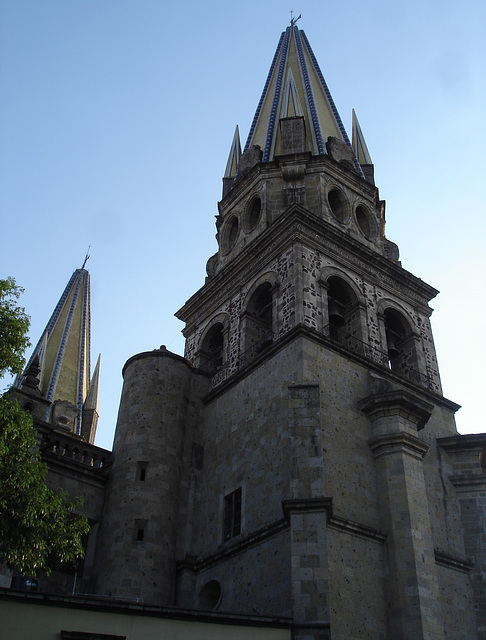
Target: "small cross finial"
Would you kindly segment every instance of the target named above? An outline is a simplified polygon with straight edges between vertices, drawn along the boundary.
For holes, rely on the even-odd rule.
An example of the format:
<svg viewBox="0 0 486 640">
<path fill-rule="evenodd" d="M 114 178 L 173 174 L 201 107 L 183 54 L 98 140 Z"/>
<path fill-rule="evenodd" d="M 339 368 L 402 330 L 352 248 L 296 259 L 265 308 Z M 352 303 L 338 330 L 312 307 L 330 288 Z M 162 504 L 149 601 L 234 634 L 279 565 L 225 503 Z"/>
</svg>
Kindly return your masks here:
<svg viewBox="0 0 486 640">
<path fill-rule="evenodd" d="M 292 10 L 290 11 L 291 15 L 291 19 L 290 23 L 291 27 L 294 27 L 297 21 L 301 18 L 301 14 L 296 18 L 294 20 L 293 16 L 293 12 Z"/>
<path fill-rule="evenodd" d="M 82 269 L 84 269 L 87 261 L 89 259 L 90 255 L 89 251 L 91 246 L 89 244 L 88 248 L 82 267 Z"/>
</svg>

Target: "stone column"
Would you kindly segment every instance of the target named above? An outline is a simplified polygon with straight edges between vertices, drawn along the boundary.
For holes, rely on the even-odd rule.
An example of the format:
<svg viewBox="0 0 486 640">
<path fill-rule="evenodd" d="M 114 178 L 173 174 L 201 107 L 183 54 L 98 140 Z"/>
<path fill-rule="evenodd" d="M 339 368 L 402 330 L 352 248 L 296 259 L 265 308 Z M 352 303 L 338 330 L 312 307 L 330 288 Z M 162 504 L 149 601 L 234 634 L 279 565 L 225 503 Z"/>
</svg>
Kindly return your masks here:
<svg viewBox="0 0 486 640">
<path fill-rule="evenodd" d="M 444 638 L 439 589 L 423 465 L 423 460 L 429 446 L 417 437 L 417 431 L 423 427 L 430 416 L 433 407 L 407 391 L 398 390 L 375 394 L 366 398 L 360 402 L 361 409 L 370 417 L 373 425 L 373 436 L 368 442 L 375 456 L 379 497 L 384 529 L 387 537 L 389 613 L 389 637 L 395 640 L 438 640 Z"/>
<path fill-rule="evenodd" d="M 291 585 L 293 616 L 293 640 L 325 640 L 329 637 L 329 588 L 327 546 L 327 519 L 331 506 L 331 499 L 323 497 L 323 468 L 321 424 L 320 420 L 319 383 L 302 383 L 289 386 L 289 399 L 292 457 L 291 482 L 291 498 L 283 501 L 283 509 L 290 526 L 291 572 Z"/>
</svg>

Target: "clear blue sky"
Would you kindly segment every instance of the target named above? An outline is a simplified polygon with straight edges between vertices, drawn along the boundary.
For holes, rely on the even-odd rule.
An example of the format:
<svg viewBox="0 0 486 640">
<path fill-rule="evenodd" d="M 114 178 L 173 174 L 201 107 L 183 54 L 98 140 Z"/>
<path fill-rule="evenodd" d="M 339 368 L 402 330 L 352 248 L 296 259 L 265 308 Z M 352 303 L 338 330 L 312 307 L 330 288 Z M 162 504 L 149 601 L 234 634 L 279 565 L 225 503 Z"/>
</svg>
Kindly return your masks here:
<svg viewBox="0 0 486 640">
<path fill-rule="evenodd" d="M 26 289 L 22 301 L 32 319 L 31 338 L 36 343 L 73 270 L 81 266 L 89 244 L 92 293 L 92 359 L 102 352 L 100 417 L 97 445 L 111 447 L 122 383 L 121 368 L 130 355 L 166 344 L 169 349 L 183 354 L 182 324 L 172 316 L 204 282 L 206 261 L 216 250 L 214 219 L 227 157 L 236 123 L 244 142 L 280 35 L 290 21 L 290 10 L 303 14 L 298 26 L 307 34 L 349 135 L 351 108 L 355 108 L 372 157 L 381 198 L 387 201 L 387 237 L 399 245 L 403 267 L 442 291 L 434 301 L 433 327 L 445 396 L 464 406 L 456 418 L 460 432 L 486 431 L 482 402 L 485 354 L 484 332 L 486 276 L 485 250 L 486 177 L 486 3 L 482 0 L 340 1 L 167 2 L 151 0 L 0 0 L 0 205 L 1 227 L 0 277 L 12 276 Z"/>
</svg>

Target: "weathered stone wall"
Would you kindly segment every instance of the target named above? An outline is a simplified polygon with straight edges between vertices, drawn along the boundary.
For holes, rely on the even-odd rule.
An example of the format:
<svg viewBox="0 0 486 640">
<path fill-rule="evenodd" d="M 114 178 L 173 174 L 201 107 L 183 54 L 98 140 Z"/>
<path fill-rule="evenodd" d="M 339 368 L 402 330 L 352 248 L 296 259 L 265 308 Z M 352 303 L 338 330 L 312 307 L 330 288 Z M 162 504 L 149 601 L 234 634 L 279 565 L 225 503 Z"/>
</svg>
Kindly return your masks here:
<svg viewBox="0 0 486 640">
<path fill-rule="evenodd" d="M 331 525 L 328 529 L 330 601 L 330 619 L 333 640 L 348 640 L 353 637 L 362 640 L 389 640 L 390 636 L 386 632 L 385 562 L 383 541 L 372 540 L 342 531 Z"/>
<path fill-rule="evenodd" d="M 464 542 L 464 548 L 468 558 L 472 560 L 472 565 L 467 568 L 472 587 L 475 613 L 479 640 L 484 640 L 486 636 L 486 466 L 485 461 L 486 439 L 484 434 L 471 434 L 459 436 L 443 438 L 439 440 L 439 452 L 444 462 L 443 466 L 456 492 L 460 507 L 460 515 L 463 528 Z M 455 565 L 446 559 L 445 567 L 455 569 Z"/>
<path fill-rule="evenodd" d="M 320 407 L 322 428 L 324 484 L 324 495 L 333 497 L 333 514 L 378 529 L 380 524 L 376 492 L 376 474 L 373 456 L 368 444 L 371 434 L 371 426 L 368 419 L 358 408 L 358 400 L 368 395 L 369 383 L 369 373 L 364 366 L 354 362 L 342 355 L 310 341 L 304 341 L 304 377 L 309 379 L 313 377 L 320 382 Z"/>
<path fill-rule="evenodd" d="M 215 559 L 209 566 L 199 572 L 195 581 L 192 606 L 197 609 L 204 607 L 199 598 L 200 590 L 211 580 L 217 580 L 221 586 L 221 598 L 216 608 L 221 611 L 230 611 L 248 615 L 279 615 L 292 616 L 292 609 L 290 591 L 290 572 L 288 531 L 284 531 L 255 544 L 242 545 L 241 549 L 237 548 L 219 561 Z"/>
<path fill-rule="evenodd" d="M 453 409 L 443 406 L 436 405 L 426 425 L 420 433 L 420 438 L 429 445 L 429 449 L 423 461 L 426 483 L 427 499 L 431 516 L 431 524 L 433 532 L 435 548 L 463 559 L 468 555 L 465 550 L 463 528 L 459 498 L 456 489 L 451 481 L 452 469 L 447 454 L 436 444 L 439 438 L 457 435 L 455 424 Z"/>
<path fill-rule="evenodd" d="M 288 497 L 289 483 L 289 431 L 287 397 L 289 384 L 299 377 L 300 362 L 297 344 L 293 344 L 262 364 L 239 382 L 205 405 L 203 430 L 204 440 L 204 468 L 200 475 L 197 507 L 200 511 L 199 520 L 205 526 L 200 526 L 195 538 L 192 552 L 199 556 L 213 552 L 216 546 L 222 543 L 223 528 L 222 515 L 223 498 L 241 486 L 243 491 L 243 514 L 242 531 L 249 533 L 283 518 L 281 500 Z"/>
<path fill-rule="evenodd" d="M 47 478 L 47 484 L 57 491 L 64 490 L 70 499 L 78 497 L 82 498 L 83 502 L 82 510 L 89 520 L 94 522 L 100 519 L 104 498 L 106 485 L 107 471 L 104 472 L 100 469 L 94 469 L 90 467 L 83 469 L 84 465 L 80 463 L 76 464 L 69 461 L 58 460 L 52 455 L 48 457 L 49 471 Z"/>
<path fill-rule="evenodd" d="M 378 481 L 375 457 L 369 443 L 374 433 L 370 419 L 359 407 L 359 401 L 370 395 L 375 384 L 384 384 L 389 370 L 370 372 L 368 365 L 316 341 L 303 337 L 294 340 L 250 372 L 236 384 L 217 394 L 205 406 L 201 434 L 204 450 L 204 469 L 198 472 L 193 519 L 197 524 L 188 552 L 199 558 L 212 554 L 232 543 L 222 539 L 223 497 L 241 486 L 243 494 L 241 545 L 248 535 L 278 521 L 282 515 L 282 501 L 292 497 L 292 474 L 296 473 L 293 447 L 298 446 L 292 439 L 290 389 L 317 383 L 319 420 L 322 442 L 319 446 L 323 483 L 322 495 L 332 499 L 332 514 L 328 514 L 327 556 L 331 620 L 334 614 L 333 630 L 344 638 L 359 631 L 361 625 L 345 613 L 340 602 L 346 602 L 346 610 L 357 608 L 366 622 L 366 637 L 386 637 L 385 613 L 387 608 L 385 576 L 389 570 L 385 557 L 387 524 L 381 514 L 379 494 L 383 480 Z M 460 561 L 463 573 L 467 575 L 457 497 L 434 444 L 436 438 L 454 435 L 453 404 L 439 401 L 424 429 L 416 434 L 423 442 L 424 459 L 417 462 L 427 495 L 422 495 L 420 509 L 428 515 L 423 521 L 422 535 L 431 540 L 427 545 L 428 562 L 437 569 L 433 548 Z M 276 585 L 269 585 L 266 593 L 253 561 L 243 559 L 237 584 L 262 584 L 261 598 L 278 603 Z M 197 587 L 218 574 L 225 594 L 233 593 L 235 575 L 220 561 L 217 573 L 213 568 L 197 575 Z M 450 601 L 457 589 L 457 582 L 449 577 L 453 561 L 445 568 L 441 564 L 441 584 L 435 583 L 442 602 Z M 260 548 L 260 561 L 263 565 L 274 560 L 270 545 Z M 240 593 L 237 603 L 238 611 L 248 610 L 252 601 Z M 419 403 L 434 398 L 417 389 Z M 470 618 L 464 613 L 463 629 L 471 628 Z M 306 276 L 316 277 L 317 267 L 306 269 Z M 286 615 L 282 608 L 271 613 Z M 242 559 L 249 552 L 241 550 Z M 226 560 L 233 567 L 234 560 Z"/>
<path fill-rule="evenodd" d="M 481 640 L 481 635 L 478 636 L 473 613 L 474 609 L 473 596 L 471 582 L 470 571 L 465 571 L 459 567 L 445 566 L 438 563 L 437 570 L 440 590 L 441 604 L 441 612 L 444 622 L 444 627 L 447 631 L 447 636 L 459 640 L 469 640 L 477 638 Z"/>
<path fill-rule="evenodd" d="M 478 630 L 478 640 L 486 640 L 486 512 L 486 497 L 485 482 L 483 478 L 482 485 L 461 494 L 461 510 L 464 527 L 466 552 L 476 560 L 471 572 L 471 580 L 474 592 L 474 600 Z"/>
</svg>

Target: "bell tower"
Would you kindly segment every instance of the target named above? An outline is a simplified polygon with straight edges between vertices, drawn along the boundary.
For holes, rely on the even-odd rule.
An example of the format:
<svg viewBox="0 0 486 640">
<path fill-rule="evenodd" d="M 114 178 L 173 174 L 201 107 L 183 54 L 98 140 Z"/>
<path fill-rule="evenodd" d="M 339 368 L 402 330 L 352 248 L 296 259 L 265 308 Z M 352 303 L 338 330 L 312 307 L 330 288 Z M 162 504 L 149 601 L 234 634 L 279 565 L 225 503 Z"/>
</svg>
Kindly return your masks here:
<svg viewBox="0 0 486 640">
<path fill-rule="evenodd" d="M 226 441 L 228 467 L 221 474 L 221 493 L 230 493 L 242 484 L 242 529 L 257 531 L 278 520 L 279 508 L 288 527 L 287 590 L 277 600 L 293 618 L 294 638 L 361 637 L 359 626 L 387 629 L 384 638 L 442 638 L 445 630 L 466 638 L 474 627 L 472 612 L 460 630 L 440 596 L 452 574 L 467 589 L 465 577 L 441 558 L 459 555 L 466 564 L 462 541 L 452 551 L 449 536 L 455 526 L 440 499 L 436 438 L 456 436 L 453 415 L 458 406 L 443 398 L 430 322 L 430 301 L 438 292 L 400 266 L 398 247 L 385 237 L 385 206 L 374 183 L 373 163 L 354 111 L 351 144 L 304 31 L 291 25 L 282 35 L 241 157 L 237 129 L 225 173 L 217 223 L 218 252 L 208 261 L 206 283 L 176 315 L 186 323 L 186 360 L 210 373 L 210 391 L 205 401 L 214 429 L 210 440 Z M 202 503 L 210 497 L 202 488 Z"/>
<path fill-rule="evenodd" d="M 485 550 L 465 537 L 461 515 L 473 499 L 477 515 L 485 492 L 482 452 L 486 443 L 483 436 L 462 441 L 455 428 L 454 413 L 459 406 L 443 397 L 430 323 L 430 300 L 439 292 L 401 267 L 397 246 L 385 237 L 385 206 L 374 183 L 373 163 L 355 114 L 351 144 L 306 36 L 294 23 L 281 35 L 243 152 L 236 127 L 223 180 L 223 195 L 216 220 L 218 252 L 208 260 L 206 282 L 176 314 L 185 324 L 185 358 L 161 349 L 136 355 L 126 363 L 113 460 L 100 537 L 97 592 L 138 599 L 149 603 L 226 612 L 291 618 L 294 639 L 369 638 L 467 640 L 477 635 L 473 601 L 480 611 Z M 470 469 L 461 479 L 461 460 Z M 468 561 L 476 553 L 476 570 Z"/>
<path fill-rule="evenodd" d="M 186 358 L 197 366 L 218 369 L 213 385 L 236 372 L 291 331 L 301 329 L 312 331 L 319 340 L 323 338 L 428 389 L 440 392 L 440 383 L 429 322 L 430 310 L 428 303 L 438 292 L 400 267 L 398 247 L 385 237 L 385 206 L 374 183 L 372 161 L 354 111 L 352 146 L 350 142 L 305 33 L 293 25 L 282 35 L 242 155 L 237 127 L 223 180 L 223 195 L 217 219 L 218 252 L 208 261 L 206 285 L 176 315 L 186 322 Z M 223 301 L 221 295 L 237 285 L 240 293 Z"/>
</svg>

